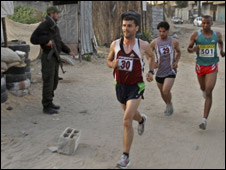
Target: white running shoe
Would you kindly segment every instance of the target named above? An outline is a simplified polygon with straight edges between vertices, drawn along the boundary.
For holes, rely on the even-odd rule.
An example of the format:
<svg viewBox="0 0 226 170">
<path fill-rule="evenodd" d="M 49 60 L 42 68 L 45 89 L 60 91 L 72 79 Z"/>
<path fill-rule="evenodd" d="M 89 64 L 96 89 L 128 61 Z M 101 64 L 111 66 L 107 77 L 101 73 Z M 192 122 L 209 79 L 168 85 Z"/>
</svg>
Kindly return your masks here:
<svg viewBox="0 0 226 170">
<path fill-rule="evenodd" d="M 145 124 L 147 120 L 147 116 L 143 114 L 142 115 L 143 120 L 144 120 L 142 124 L 139 124 L 138 122 L 138 135 L 140 135 L 140 136 L 144 133 L 145 125 Z"/>
<path fill-rule="evenodd" d="M 117 167 L 121 169 L 126 169 L 130 164 L 131 163 L 129 159 L 126 155 L 123 154 L 121 157 L 121 160 L 117 163 Z"/>
<path fill-rule="evenodd" d="M 173 114 L 174 110 L 173 108 L 173 104 L 171 103 L 172 104 L 168 104 L 166 107 L 166 111 L 164 112 L 166 116 L 171 116 Z"/>
<path fill-rule="evenodd" d="M 199 126 L 200 129 L 205 130 L 207 125 L 207 122 L 204 123 L 203 121 Z"/>
</svg>

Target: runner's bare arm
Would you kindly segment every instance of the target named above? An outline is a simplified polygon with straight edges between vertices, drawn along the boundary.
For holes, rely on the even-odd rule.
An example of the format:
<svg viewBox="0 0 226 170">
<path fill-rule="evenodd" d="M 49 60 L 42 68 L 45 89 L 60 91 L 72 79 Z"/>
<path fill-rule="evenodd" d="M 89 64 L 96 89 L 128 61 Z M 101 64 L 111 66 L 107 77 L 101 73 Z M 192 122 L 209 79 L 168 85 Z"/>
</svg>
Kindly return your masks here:
<svg viewBox="0 0 226 170">
<path fill-rule="evenodd" d="M 175 50 L 176 52 L 176 59 L 174 63 L 173 62 L 173 67 L 175 70 L 178 66 L 179 61 L 181 56 L 181 52 L 180 48 L 179 43 L 175 38 L 173 41 Z"/>
<path fill-rule="evenodd" d="M 110 51 L 107 59 L 107 63 L 106 61 L 108 67 L 112 68 L 116 68 L 118 65 L 118 60 L 114 60 L 114 55 L 115 55 L 114 51 L 115 45 L 115 41 L 113 42 L 112 43 L 110 47 Z"/>
<path fill-rule="evenodd" d="M 187 49 L 189 53 L 198 52 L 199 50 L 199 46 L 195 46 L 193 49 L 193 47 L 196 41 L 197 37 L 197 33 L 195 32 L 194 32 L 191 37 L 190 40 L 190 41 L 189 45 Z"/>
<path fill-rule="evenodd" d="M 151 48 L 153 48 L 150 46 L 152 45 L 146 42 L 144 47 L 146 56 L 148 61 L 149 69 L 149 71 L 146 76 L 147 81 L 149 82 L 153 81 L 153 76 L 155 64 L 155 57 Z"/>
<path fill-rule="evenodd" d="M 223 48 L 224 48 L 222 37 L 221 33 L 218 32 L 218 45 L 220 52 L 221 56 L 224 57 L 225 57 L 225 53 Z"/>
<path fill-rule="evenodd" d="M 149 44 L 147 44 L 145 49 L 145 53 L 149 64 L 149 70 L 154 70 L 155 64 L 155 57 L 153 52 L 151 48 L 151 45 Z"/>
<path fill-rule="evenodd" d="M 154 51 L 156 50 L 156 44 L 157 46 L 156 42 L 157 44 L 157 40 L 155 39 L 150 43 L 151 49 L 154 55 Z M 155 63 L 154 69 L 158 68 L 158 64 L 156 60 Z"/>
</svg>

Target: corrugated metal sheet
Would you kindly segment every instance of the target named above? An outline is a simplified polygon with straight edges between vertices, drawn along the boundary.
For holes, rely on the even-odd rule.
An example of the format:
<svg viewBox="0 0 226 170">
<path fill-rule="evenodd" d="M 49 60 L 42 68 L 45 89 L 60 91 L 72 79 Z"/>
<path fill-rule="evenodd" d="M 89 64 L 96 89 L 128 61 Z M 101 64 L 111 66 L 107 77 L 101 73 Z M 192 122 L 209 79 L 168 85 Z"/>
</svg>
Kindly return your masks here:
<svg viewBox="0 0 226 170">
<path fill-rule="evenodd" d="M 57 5 L 56 7 L 61 11 L 60 16 L 60 20 L 59 18 L 58 24 L 60 31 L 62 39 L 64 43 L 75 44 L 79 43 L 78 42 L 78 4 L 72 4 L 68 5 L 68 4 L 66 5 Z"/>
<path fill-rule="evenodd" d="M 93 49 L 92 40 L 94 36 L 93 35 L 92 15 L 92 1 L 81 1 L 80 6 L 80 20 L 81 38 L 81 55 L 86 54 L 93 53 Z"/>
<path fill-rule="evenodd" d="M 2 24 L 2 19 L 1 22 L 1 43 L 5 42 L 4 41 L 4 37 Z"/>
</svg>

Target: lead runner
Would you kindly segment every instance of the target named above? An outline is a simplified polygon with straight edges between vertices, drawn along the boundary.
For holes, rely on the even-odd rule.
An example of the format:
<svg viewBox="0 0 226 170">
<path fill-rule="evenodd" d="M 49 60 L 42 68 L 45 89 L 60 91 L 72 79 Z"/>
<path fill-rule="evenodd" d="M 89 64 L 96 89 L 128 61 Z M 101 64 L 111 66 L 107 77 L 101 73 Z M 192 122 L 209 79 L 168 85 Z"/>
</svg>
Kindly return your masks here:
<svg viewBox="0 0 226 170">
<path fill-rule="evenodd" d="M 108 56 L 107 63 L 108 67 L 113 68 L 114 70 L 115 85 L 117 98 L 121 105 L 121 106 L 124 111 L 123 123 L 124 129 L 124 137 L 123 142 L 124 148 L 123 153 L 121 159 L 117 164 L 117 168 L 127 168 L 130 164 L 129 154 L 131 147 L 133 139 L 134 134 L 132 124 L 134 120 L 138 122 L 138 134 L 141 135 L 144 133 L 144 127 L 147 119 L 147 115 L 141 115 L 139 111 L 137 110 L 142 99 L 144 94 L 145 86 L 143 79 L 144 69 L 144 64 L 143 60 L 145 54 L 147 58 L 149 63 L 149 71 L 146 76 L 147 81 L 151 82 L 153 79 L 155 60 L 154 54 L 152 52 L 149 43 L 145 41 L 135 38 L 137 30 L 139 30 L 138 21 L 136 17 L 132 15 L 124 16 L 122 23 L 122 29 L 124 37 L 113 42 L 110 47 L 110 52 Z"/>
</svg>

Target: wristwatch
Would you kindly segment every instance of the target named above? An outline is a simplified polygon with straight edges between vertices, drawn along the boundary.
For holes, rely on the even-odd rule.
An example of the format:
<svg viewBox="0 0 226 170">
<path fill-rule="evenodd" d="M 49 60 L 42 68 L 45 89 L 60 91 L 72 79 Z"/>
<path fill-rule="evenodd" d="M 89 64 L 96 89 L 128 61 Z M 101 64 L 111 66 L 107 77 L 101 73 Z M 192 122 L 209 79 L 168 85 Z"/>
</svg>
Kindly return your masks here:
<svg viewBox="0 0 226 170">
<path fill-rule="evenodd" d="M 151 74 L 154 75 L 154 71 L 153 70 L 149 70 L 148 74 L 149 73 L 153 73 Z"/>
</svg>

